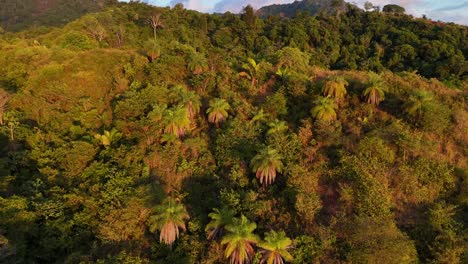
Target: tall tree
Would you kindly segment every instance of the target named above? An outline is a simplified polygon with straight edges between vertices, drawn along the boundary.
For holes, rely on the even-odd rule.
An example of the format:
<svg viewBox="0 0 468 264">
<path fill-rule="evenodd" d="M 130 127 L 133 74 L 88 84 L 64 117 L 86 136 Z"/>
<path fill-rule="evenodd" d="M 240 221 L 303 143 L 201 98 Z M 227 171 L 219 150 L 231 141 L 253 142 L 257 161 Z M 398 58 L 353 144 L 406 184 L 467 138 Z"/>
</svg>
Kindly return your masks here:
<svg viewBox="0 0 468 264">
<path fill-rule="evenodd" d="M 385 96 L 384 88 L 384 84 L 382 79 L 381 76 L 375 73 L 370 73 L 368 87 L 363 91 L 362 95 L 365 99 L 367 103 L 377 106 L 380 102 L 384 100 Z"/>
<path fill-rule="evenodd" d="M 267 186 L 271 184 L 275 181 L 277 173 L 282 171 L 283 168 L 282 157 L 278 152 L 278 151 L 268 146 L 263 149 L 253 158 L 251 162 L 254 172 L 256 172 L 256 176 L 259 180 L 262 185 Z"/>
<path fill-rule="evenodd" d="M 255 10 L 254 9 L 251 5 L 247 5 L 243 10 L 242 19 L 250 28 L 253 28 L 255 26 L 257 18 L 255 14 Z"/>
<path fill-rule="evenodd" d="M 218 126 L 220 122 L 224 121 L 228 116 L 228 112 L 227 112 L 230 108 L 230 106 L 224 99 L 217 98 L 210 100 L 208 110 L 207 108 L 208 120 L 209 122 L 213 123 L 217 126 Z"/>
<path fill-rule="evenodd" d="M 2 125 L 4 124 L 3 115 L 6 109 L 7 102 L 9 101 L 10 95 L 9 93 L 4 90 L 5 89 L 0 88 L 0 125 Z"/>
<path fill-rule="evenodd" d="M 151 233 L 160 230 L 160 241 L 168 245 L 172 245 L 179 235 L 179 229 L 185 231 L 186 229 L 185 220 L 189 220 L 189 215 L 187 211 L 184 206 L 175 200 L 171 198 L 167 198 L 162 204 L 155 207 L 154 211 L 154 215 L 149 218 L 150 228 Z"/>
<path fill-rule="evenodd" d="M 172 134 L 179 138 L 187 133 L 190 128 L 190 121 L 188 113 L 186 108 L 181 105 L 179 105 L 173 108 L 165 110 L 163 116 L 163 124 L 165 125 L 164 132 L 170 134 Z"/>
<path fill-rule="evenodd" d="M 412 117 L 419 118 L 423 115 L 424 109 L 424 108 L 427 104 L 433 100 L 433 98 L 432 94 L 426 91 L 421 90 L 417 90 L 408 98 L 403 107 L 405 112 Z"/>
<path fill-rule="evenodd" d="M 98 139 L 103 146 L 107 147 L 111 145 L 116 143 L 122 137 L 122 133 L 121 133 L 117 130 L 114 128 L 112 128 L 111 131 L 104 130 L 104 134 L 97 134 L 96 133 L 95 138 Z"/>
<path fill-rule="evenodd" d="M 260 68 L 260 63 L 257 63 L 254 59 L 250 58 L 248 58 L 247 63 L 243 64 L 243 66 L 242 67 L 244 71 L 240 72 L 239 75 L 248 79 L 251 80 L 251 87 L 253 87 L 257 84 L 258 80 L 258 76 Z"/>
<path fill-rule="evenodd" d="M 188 117 L 192 120 L 194 119 L 196 115 L 200 113 L 201 104 L 200 97 L 193 91 L 188 90 L 185 86 L 181 85 L 177 85 L 172 88 L 169 95 L 170 95 L 170 99 L 174 102 L 184 106 L 188 114 Z"/>
<path fill-rule="evenodd" d="M 153 30 L 153 35 L 155 41 L 157 38 L 157 29 L 159 28 L 163 28 L 164 26 L 164 24 L 161 18 L 161 14 L 160 13 L 156 13 L 156 14 L 151 15 L 149 20 L 150 26 L 151 26 Z"/>
<path fill-rule="evenodd" d="M 293 256 L 287 251 L 292 247 L 292 242 L 290 238 L 287 237 L 284 231 L 279 232 L 271 231 L 267 233 L 266 232 L 264 241 L 260 242 L 258 246 L 262 249 L 262 259 L 260 263 L 273 264 L 283 264 L 285 261 L 290 262 L 293 260 Z"/>
<path fill-rule="evenodd" d="M 334 120 L 336 120 L 337 117 L 336 110 L 338 107 L 336 103 L 330 98 L 326 97 L 320 97 L 314 101 L 314 105 L 315 105 L 311 111 L 312 116 L 316 119 L 319 120 L 327 122 Z"/>
<path fill-rule="evenodd" d="M 243 215 L 242 215 L 240 219 L 235 219 L 233 223 L 225 227 L 228 232 L 223 238 L 221 242 L 222 245 L 226 245 L 225 253 L 225 257 L 229 259 L 229 264 L 239 264 L 250 263 L 255 253 L 254 246 L 259 242 L 259 238 L 252 232 L 256 229 L 256 224 L 251 222 Z"/>
<path fill-rule="evenodd" d="M 347 92 L 347 87 L 349 84 L 344 77 L 340 76 L 333 76 L 328 78 L 324 85 L 322 89 L 323 95 L 327 97 L 332 97 L 336 99 L 337 101 L 341 101 L 346 96 Z"/>
<path fill-rule="evenodd" d="M 193 74 L 198 75 L 208 70 L 208 62 L 205 56 L 201 53 L 197 52 L 194 52 L 189 56 L 188 61 L 188 68 Z"/>
<path fill-rule="evenodd" d="M 226 226 L 229 225 L 233 224 L 234 218 L 235 213 L 229 208 L 225 206 L 220 209 L 214 208 L 212 214 L 211 212 L 208 216 L 212 219 L 211 220 L 206 227 L 205 230 L 208 234 L 208 239 L 213 239 L 218 237 L 222 237 Z"/>
<path fill-rule="evenodd" d="M 404 14 L 406 12 L 405 8 L 402 7 L 398 5 L 392 4 L 388 4 L 383 7 L 382 11 L 387 13 Z"/>
<path fill-rule="evenodd" d="M 144 51 L 144 52 L 147 56 L 150 62 L 151 62 L 160 57 L 161 53 L 161 49 L 159 45 L 155 39 L 149 39 L 149 40 L 145 42 L 143 47 Z"/>
<path fill-rule="evenodd" d="M 289 129 L 288 126 L 287 122 L 281 120 L 277 120 L 277 119 L 273 121 L 268 123 L 269 130 L 268 128 L 267 133 L 269 135 L 270 135 L 283 133 Z"/>
</svg>

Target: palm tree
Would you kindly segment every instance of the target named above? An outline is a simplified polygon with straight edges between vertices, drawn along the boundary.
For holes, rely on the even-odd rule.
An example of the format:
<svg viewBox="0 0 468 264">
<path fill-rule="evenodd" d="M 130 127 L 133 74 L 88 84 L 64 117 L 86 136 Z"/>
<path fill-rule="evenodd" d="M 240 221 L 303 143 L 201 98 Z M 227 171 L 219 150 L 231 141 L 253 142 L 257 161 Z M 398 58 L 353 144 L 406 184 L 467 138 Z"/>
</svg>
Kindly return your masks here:
<svg viewBox="0 0 468 264">
<path fill-rule="evenodd" d="M 215 212 L 213 212 L 208 215 L 211 219 L 211 220 L 206 227 L 205 230 L 208 234 L 208 239 L 214 239 L 214 238 L 222 236 L 223 233 L 226 226 L 232 224 L 234 219 L 234 214 L 235 214 L 230 208 L 226 207 L 222 207 L 221 210 L 216 208 L 212 210 Z"/>
<path fill-rule="evenodd" d="M 193 91 L 188 91 L 182 95 L 181 102 L 185 107 L 188 113 L 190 119 L 194 120 L 193 119 L 200 111 L 201 106 L 201 102 L 199 96 Z"/>
<path fill-rule="evenodd" d="M 433 97 L 431 93 L 425 91 L 419 90 L 417 91 L 416 91 L 410 96 L 408 100 L 404 105 L 404 111 L 408 114 L 413 117 L 421 117 L 423 114 L 424 108 L 426 104 L 433 100 Z"/>
<path fill-rule="evenodd" d="M 176 85 L 178 86 L 175 86 L 171 89 L 169 97 L 170 97 L 171 101 L 178 103 L 184 106 L 187 111 L 188 115 L 188 117 L 192 120 L 199 113 L 201 106 L 201 102 L 199 96 L 193 91 L 189 91 L 186 87 L 181 85 Z"/>
<path fill-rule="evenodd" d="M 150 62 L 151 62 L 160 57 L 161 54 L 161 50 L 159 45 L 155 39 L 150 39 L 144 43 L 144 50 Z"/>
<path fill-rule="evenodd" d="M 149 218 L 150 226 L 150 231 L 155 232 L 156 230 L 160 230 L 160 241 L 168 245 L 172 245 L 174 241 L 178 238 L 179 234 L 179 229 L 186 231 L 185 220 L 189 219 L 188 213 L 183 205 L 171 198 L 167 198 L 162 204 L 155 207 L 154 212 L 155 214 Z"/>
<path fill-rule="evenodd" d="M 271 231 L 265 234 L 265 239 L 263 242 L 259 243 L 259 247 L 262 248 L 262 258 L 260 263 L 273 264 L 283 264 L 285 261 L 290 262 L 293 260 L 293 256 L 287 250 L 291 248 L 292 243 L 291 239 L 287 237 L 284 231 L 279 232 Z"/>
<path fill-rule="evenodd" d="M 230 106 L 224 99 L 216 98 L 209 101 L 209 107 L 207 110 L 208 117 L 208 121 L 215 124 L 217 127 L 220 122 L 221 122 L 225 120 L 228 116 L 228 112 L 227 112 L 230 108 Z"/>
<path fill-rule="evenodd" d="M 257 123 L 263 122 L 267 119 L 268 115 L 269 114 L 265 113 L 263 109 L 260 109 L 252 118 L 250 121 L 251 123 L 255 123 L 259 122 Z"/>
<path fill-rule="evenodd" d="M 276 74 L 281 80 L 283 84 L 287 82 L 291 76 L 291 72 L 288 67 L 284 67 L 286 68 L 281 68 L 277 69 Z"/>
<path fill-rule="evenodd" d="M 349 84 L 345 79 L 344 77 L 340 76 L 333 76 L 329 78 L 328 79 L 325 83 L 322 90 L 324 96 L 328 97 L 332 97 L 336 99 L 337 101 L 341 101 L 345 97 L 347 93 L 347 89 L 346 88 Z"/>
<path fill-rule="evenodd" d="M 370 73 L 370 78 L 368 86 L 363 92 L 363 94 L 362 94 L 368 104 L 377 105 L 384 100 L 385 95 L 383 82 L 379 74 L 374 73 Z"/>
<path fill-rule="evenodd" d="M 282 172 L 283 164 L 281 160 L 282 158 L 280 154 L 274 149 L 270 147 L 266 147 L 257 154 L 251 161 L 253 170 L 256 172 L 256 176 L 259 180 L 262 185 L 265 186 L 272 184 L 276 178 L 277 172 Z"/>
<path fill-rule="evenodd" d="M 197 75 L 202 73 L 208 70 L 208 63 L 206 58 L 203 54 L 196 52 L 194 52 L 190 55 L 188 63 L 188 68 L 193 74 Z"/>
<path fill-rule="evenodd" d="M 158 39 L 157 38 L 157 29 L 159 28 L 163 28 L 164 26 L 164 24 L 161 19 L 161 14 L 159 13 L 152 15 L 149 20 L 150 26 L 152 27 L 153 31 L 154 40 Z"/>
<path fill-rule="evenodd" d="M 284 132 L 288 130 L 288 126 L 286 122 L 277 119 L 272 122 L 268 123 L 269 128 L 267 132 L 268 135 L 279 134 Z"/>
<path fill-rule="evenodd" d="M 190 128 L 190 122 L 188 113 L 186 108 L 180 105 L 171 109 L 167 109 L 164 113 L 163 118 L 163 122 L 165 126 L 164 132 L 172 134 L 179 138 L 185 134 Z"/>
<path fill-rule="evenodd" d="M 328 122 L 336 119 L 337 118 L 336 109 L 338 108 L 337 104 L 333 100 L 328 97 L 320 97 L 314 101 L 315 106 L 314 107 L 311 112 L 312 116 L 317 119 L 323 121 Z"/>
<path fill-rule="evenodd" d="M 250 58 L 247 59 L 248 63 L 245 64 L 241 67 L 245 70 L 239 74 L 240 76 L 245 77 L 250 80 L 251 80 L 251 87 L 254 87 L 257 82 L 258 78 L 258 74 L 260 69 L 260 63 L 257 64 L 257 63 L 254 59 Z"/>
<path fill-rule="evenodd" d="M 122 133 L 118 132 L 115 128 L 112 128 L 111 131 L 109 131 L 105 130 L 103 135 L 97 134 L 96 133 L 95 138 L 99 140 L 103 146 L 107 147 L 117 142 L 122 137 Z"/>
<path fill-rule="evenodd" d="M 258 243 L 259 239 L 253 232 L 256 228 L 256 224 L 249 221 L 246 217 L 242 215 L 240 219 L 235 219 L 232 224 L 226 226 L 226 229 L 228 232 L 223 238 L 221 242 L 222 245 L 227 245 L 225 252 L 225 257 L 229 259 L 229 264 L 239 264 L 250 263 L 254 255 L 254 245 Z"/>
</svg>

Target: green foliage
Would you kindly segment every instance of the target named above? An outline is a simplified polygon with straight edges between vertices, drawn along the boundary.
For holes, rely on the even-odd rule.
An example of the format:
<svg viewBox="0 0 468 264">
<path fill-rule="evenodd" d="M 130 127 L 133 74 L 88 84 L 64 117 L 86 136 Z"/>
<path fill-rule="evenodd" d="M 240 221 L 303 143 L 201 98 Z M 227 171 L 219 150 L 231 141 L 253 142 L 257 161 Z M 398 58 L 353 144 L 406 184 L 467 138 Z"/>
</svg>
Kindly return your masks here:
<svg viewBox="0 0 468 264">
<path fill-rule="evenodd" d="M 276 175 L 278 172 L 281 173 L 283 168 L 283 164 L 281 160 L 282 158 L 278 151 L 270 147 L 265 147 L 264 149 L 260 150 L 258 154 L 253 158 L 251 162 L 254 172 L 256 172 L 256 176 L 262 185 L 265 186 L 271 185 L 276 179 Z"/>
<path fill-rule="evenodd" d="M 335 120 L 337 117 L 336 111 L 338 107 L 335 102 L 331 99 L 327 97 L 319 97 L 314 101 L 314 105 L 315 105 L 311 111 L 312 116 L 316 119 L 321 121 L 328 122 Z"/>
<path fill-rule="evenodd" d="M 150 231 L 154 232 L 159 229 L 160 233 L 160 242 L 170 245 L 179 237 L 179 229 L 185 231 L 186 229 L 185 220 L 189 219 L 189 216 L 184 206 L 171 198 L 167 198 L 159 205 L 154 208 L 154 215 L 149 218 Z"/>
<path fill-rule="evenodd" d="M 61 41 L 60 42 L 60 46 L 63 48 L 82 50 L 87 50 L 93 48 L 93 45 L 88 37 L 84 34 L 80 32 L 75 31 L 72 31 L 63 36 Z"/>
<path fill-rule="evenodd" d="M 185 135 L 190 128 L 190 124 L 189 113 L 186 108 L 179 105 L 173 108 L 167 109 L 164 111 L 163 118 L 163 124 L 165 125 L 164 132 L 168 134 L 172 134 L 177 137 L 181 137 L 181 136 Z"/>
<path fill-rule="evenodd" d="M 285 261 L 289 262 L 293 261 L 293 257 L 288 251 L 292 245 L 292 241 L 286 235 L 284 231 L 277 232 L 275 231 L 271 231 L 265 234 L 264 241 L 260 242 L 258 246 L 263 249 L 263 255 L 262 262 L 269 264 L 281 264 Z"/>
<path fill-rule="evenodd" d="M 350 245 L 350 249 L 346 256 L 349 261 L 360 263 L 373 263 L 381 261 L 388 263 L 413 263 L 417 261 L 417 255 L 415 245 L 390 221 L 364 217 L 351 222 L 346 231 L 348 232 L 347 241 Z"/>
<path fill-rule="evenodd" d="M 224 255 L 226 259 L 229 259 L 230 263 L 237 264 L 245 263 L 246 262 L 250 262 L 254 255 L 254 246 L 259 242 L 259 238 L 252 232 L 256 229 L 256 224 L 249 221 L 246 217 L 242 215 L 240 219 L 235 219 L 232 224 L 226 226 L 227 234 L 223 238 L 221 242 L 222 245 L 226 245 L 226 247 Z"/>
<path fill-rule="evenodd" d="M 332 97 L 336 99 L 337 100 L 343 100 L 347 93 L 346 87 L 350 84 L 342 77 L 340 76 L 333 76 L 329 78 L 328 78 L 323 87 L 322 90 L 323 95 L 327 97 Z"/>
<path fill-rule="evenodd" d="M 376 106 L 380 104 L 380 102 L 384 100 L 385 96 L 385 91 L 383 81 L 380 76 L 374 73 L 370 73 L 369 81 L 368 86 L 363 92 L 362 95 L 365 99 L 367 103 L 371 104 Z"/>
<path fill-rule="evenodd" d="M 398 11 L 380 13 L 378 7 L 368 3 L 366 12 L 343 1 L 310 0 L 259 10 L 247 7 L 242 14 L 203 14 L 177 5 L 172 8 L 155 7 L 141 2 L 20 0 L 6 3 L 0 13 L 0 72 L 0 263 L 217 263 L 343 263 L 464 263 L 465 234 L 467 117 L 463 89 L 466 85 L 465 26 L 410 17 Z M 288 16 L 263 18 L 265 9 Z M 257 230 L 266 234 L 263 241 L 253 233 Z"/>
<path fill-rule="evenodd" d="M 208 234 L 208 239 L 212 239 L 220 237 L 222 237 L 226 226 L 229 225 L 233 224 L 234 218 L 234 212 L 230 209 L 228 207 L 224 207 L 220 209 L 214 208 L 212 214 L 211 212 L 208 216 L 212 219 L 211 220 L 206 227 L 205 230 Z"/>
<path fill-rule="evenodd" d="M 406 10 L 402 7 L 397 5 L 391 4 L 387 5 L 385 5 L 382 10 L 384 12 L 393 13 L 397 13 L 401 14 L 405 13 Z"/>
<path fill-rule="evenodd" d="M 98 139 L 103 146 L 108 147 L 117 142 L 121 139 L 122 135 L 123 134 L 119 132 L 114 128 L 110 131 L 105 130 L 103 135 L 97 134 L 96 133 L 95 138 Z"/>
<path fill-rule="evenodd" d="M 229 115 L 227 111 L 230 109 L 230 105 L 223 99 L 217 98 L 210 100 L 209 106 L 210 106 L 207 110 L 208 117 L 208 121 L 217 125 L 225 120 L 228 116 Z"/>
</svg>

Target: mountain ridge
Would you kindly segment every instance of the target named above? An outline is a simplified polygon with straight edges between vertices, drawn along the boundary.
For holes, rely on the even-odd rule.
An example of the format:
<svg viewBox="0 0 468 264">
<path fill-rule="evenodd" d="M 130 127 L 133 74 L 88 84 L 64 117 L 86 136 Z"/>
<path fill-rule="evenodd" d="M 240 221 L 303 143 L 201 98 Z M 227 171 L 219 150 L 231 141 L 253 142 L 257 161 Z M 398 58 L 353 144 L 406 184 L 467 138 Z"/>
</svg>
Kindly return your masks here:
<svg viewBox="0 0 468 264">
<path fill-rule="evenodd" d="M 330 14 L 342 12 L 346 10 L 346 2 L 342 0 L 336 0 L 332 1 L 326 0 L 305 0 L 303 1 L 295 1 L 289 4 L 276 4 L 272 5 L 264 6 L 257 10 L 257 15 L 261 17 L 266 17 L 272 15 L 278 15 L 282 17 L 291 17 L 296 15 L 299 11 L 307 13 L 311 15 L 315 15 L 321 12 L 331 13 Z"/>
</svg>

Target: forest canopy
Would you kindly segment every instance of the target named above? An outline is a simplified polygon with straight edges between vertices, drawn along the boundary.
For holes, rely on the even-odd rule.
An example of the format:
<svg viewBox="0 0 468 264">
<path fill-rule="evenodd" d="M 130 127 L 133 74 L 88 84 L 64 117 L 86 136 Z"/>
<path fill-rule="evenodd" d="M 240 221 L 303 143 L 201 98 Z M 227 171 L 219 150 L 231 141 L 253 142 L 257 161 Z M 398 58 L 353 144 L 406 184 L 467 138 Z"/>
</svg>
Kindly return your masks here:
<svg viewBox="0 0 468 264">
<path fill-rule="evenodd" d="M 365 11 L 339 0 L 342 6 L 312 15 L 300 11 L 288 18 L 270 15 L 262 18 L 248 5 L 241 14 L 205 14 L 185 9 L 181 4 L 163 9 L 137 2 L 113 3 L 90 8 L 62 23 L 12 24 L 0 32 L 0 263 L 420 263 L 467 263 L 466 253 L 468 114 L 465 101 L 467 84 L 467 27 L 409 16 L 397 9 Z M 46 21 L 55 21 L 50 13 L 43 13 Z"/>
</svg>

